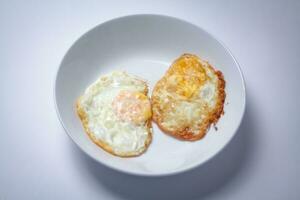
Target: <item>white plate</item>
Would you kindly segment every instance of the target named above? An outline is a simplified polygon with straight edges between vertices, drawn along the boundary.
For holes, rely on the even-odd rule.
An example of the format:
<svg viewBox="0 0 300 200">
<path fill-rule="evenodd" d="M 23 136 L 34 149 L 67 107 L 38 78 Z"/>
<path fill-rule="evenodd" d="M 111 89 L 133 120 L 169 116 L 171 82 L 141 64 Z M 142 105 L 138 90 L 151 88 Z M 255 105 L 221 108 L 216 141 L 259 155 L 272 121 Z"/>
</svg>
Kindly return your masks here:
<svg viewBox="0 0 300 200">
<path fill-rule="evenodd" d="M 123 172 L 140 175 L 164 175 L 182 172 L 202 164 L 220 152 L 236 133 L 243 116 L 245 108 L 245 87 L 240 68 L 230 52 L 217 40 L 213 36 L 202 29 L 190 23 L 171 17 L 156 15 L 134 15 L 115 19 L 102 24 L 89 31 L 76 41 L 64 57 L 57 73 L 55 89 L 55 96 L 57 109 L 60 120 L 67 133 L 78 146 L 87 154 L 104 165 Z M 223 72 L 226 83 L 226 90 L 225 115 L 221 117 L 217 125 L 218 130 L 211 128 L 204 139 L 194 142 L 186 142 L 180 141 L 162 133 L 154 123 L 153 140 L 146 153 L 134 158 L 121 158 L 110 155 L 94 144 L 85 133 L 74 109 L 75 100 L 84 92 L 85 88 L 97 79 L 101 75 L 119 69 L 146 79 L 150 85 L 150 95 L 153 86 L 163 75 L 173 60 L 185 53 L 195 54 L 208 61 L 215 67 Z"/>
</svg>

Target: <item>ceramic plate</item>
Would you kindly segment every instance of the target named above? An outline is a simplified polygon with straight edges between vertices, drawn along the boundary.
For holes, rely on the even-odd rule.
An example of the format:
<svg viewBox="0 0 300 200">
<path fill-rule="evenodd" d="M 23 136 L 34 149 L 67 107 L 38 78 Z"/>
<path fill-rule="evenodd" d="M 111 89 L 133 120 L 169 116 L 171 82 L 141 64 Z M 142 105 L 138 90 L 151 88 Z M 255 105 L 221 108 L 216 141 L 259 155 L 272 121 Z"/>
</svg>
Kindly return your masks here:
<svg viewBox="0 0 300 200">
<path fill-rule="evenodd" d="M 156 176 L 178 173 L 199 166 L 220 152 L 236 133 L 242 119 L 245 108 L 245 87 L 240 68 L 228 49 L 209 33 L 197 26 L 182 20 L 171 17 L 156 15 L 134 15 L 118 18 L 101 24 L 86 33 L 75 42 L 65 55 L 57 73 L 55 88 L 55 97 L 58 115 L 63 126 L 70 137 L 85 153 L 101 163 L 111 168 L 128 173 L 139 175 Z M 120 158 L 107 153 L 93 143 L 88 137 L 84 130 L 75 110 L 75 101 L 84 92 L 85 88 L 95 81 L 99 76 L 115 70 L 123 70 L 147 80 L 150 86 L 150 95 L 154 85 L 164 74 L 172 62 L 184 53 L 196 54 L 223 72 L 226 83 L 226 92 L 225 113 L 217 124 L 218 130 L 211 128 L 205 137 L 201 140 L 193 142 L 180 141 L 165 134 L 153 123 L 153 140 L 147 151 L 139 157 L 129 158 Z"/>
</svg>

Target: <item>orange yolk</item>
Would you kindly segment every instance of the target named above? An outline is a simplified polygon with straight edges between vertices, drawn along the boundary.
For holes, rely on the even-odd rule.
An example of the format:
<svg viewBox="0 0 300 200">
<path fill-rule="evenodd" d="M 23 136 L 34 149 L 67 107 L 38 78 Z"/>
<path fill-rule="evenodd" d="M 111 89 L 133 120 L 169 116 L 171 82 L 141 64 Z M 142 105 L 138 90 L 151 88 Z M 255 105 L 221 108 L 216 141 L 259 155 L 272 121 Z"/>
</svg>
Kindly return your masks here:
<svg viewBox="0 0 300 200">
<path fill-rule="evenodd" d="M 189 57 L 191 58 L 183 58 L 179 59 L 173 64 L 172 68 L 168 72 L 170 76 L 169 79 L 171 87 L 173 85 L 176 90 L 175 92 L 180 95 L 184 97 L 189 98 L 195 93 L 202 84 L 206 81 L 207 77 L 206 73 L 202 65 L 198 62 L 197 58 Z"/>
<path fill-rule="evenodd" d="M 152 116 L 151 107 L 150 101 L 149 101 L 148 97 L 143 94 L 139 92 L 123 91 L 121 91 L 114 99 L 112 105 L 113 109 L 115 113 L 118 117 L 120 119 L 123 121 L 128 121 L 132 122 L 136 124 L 140 124 L 145 122 L 147 120 Z"/>
</svg>

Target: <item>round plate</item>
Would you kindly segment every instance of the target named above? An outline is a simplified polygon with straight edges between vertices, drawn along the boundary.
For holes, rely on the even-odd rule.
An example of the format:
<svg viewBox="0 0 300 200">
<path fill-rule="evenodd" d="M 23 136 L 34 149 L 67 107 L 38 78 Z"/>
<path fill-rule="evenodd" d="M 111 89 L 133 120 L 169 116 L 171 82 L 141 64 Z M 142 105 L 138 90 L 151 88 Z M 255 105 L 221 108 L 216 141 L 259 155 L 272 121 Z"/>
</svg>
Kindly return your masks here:
<svg viewBox="0 0 300 200">
<path fill-rule="evenodd" d="M 220 152 L 236 133 L 243 116 L 245 108 L 245 87 L 240 68 L 230 52 L 216 39 L 210 34 L 201 28 L 187 22 L 171 17 L 156 15 L 134 15 L 119 18 L 106 22 L 89 31 L 76 41 L 64 57 L 57 73 L 55 89 L 55 97 L 58 115 L 63 126 L 68 134 L 77 145 L 87 154 L 104 165 L 117 170 L 133 174 L 155 176 L 172 174 L 182 172 L 202 164 Z M 99 76 L 114 70 L 122 70 L 147 80 L 150 87 L 150 96 L 154 85 L 164 74 L 172 62 L 185 52 L 195 54 L 208 61 L 216 68 L 223 72 L 226 83 L 226 90 L 225 113 L 217 124 L 218 130 L 211 128 L 207 134 L 202 140 L 191 142 L 178 140 L 165 134 L 153 123 L 153 140 L 146 152 L 139 157 L 129 158 L 120 158 L 109 154 L 94 144 L 88 137 L 84 130 L 75 110 L 75 101 L 84 92 L 85 88 L 95 81 Z"/>
</svg>

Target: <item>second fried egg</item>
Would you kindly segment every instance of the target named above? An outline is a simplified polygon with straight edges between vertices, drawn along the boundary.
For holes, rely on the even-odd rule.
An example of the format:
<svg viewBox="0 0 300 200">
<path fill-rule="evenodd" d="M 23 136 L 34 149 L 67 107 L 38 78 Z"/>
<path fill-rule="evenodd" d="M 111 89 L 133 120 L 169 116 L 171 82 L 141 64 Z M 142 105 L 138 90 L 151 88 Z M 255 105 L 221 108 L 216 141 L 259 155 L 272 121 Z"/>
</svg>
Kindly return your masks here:
<svg viewBox="0 0 300 200">
<path fill-rule="evenodd" d="M 165 74 L 157 83 L 152 94 L 152 100 L 153 118 L 162 130 L 178 138 L 186 140 L 196 140 L 201 138 L 204 136 L 211 124 L 216 123 L 223 112 L 223 106 L 225 98 L 225 82 L 222 73 L 216 70 L 207 62 L 202 60 L 195 55 L 189 54 L 184 54 L 176 60 L 174 62 Z"/>
</svg>

